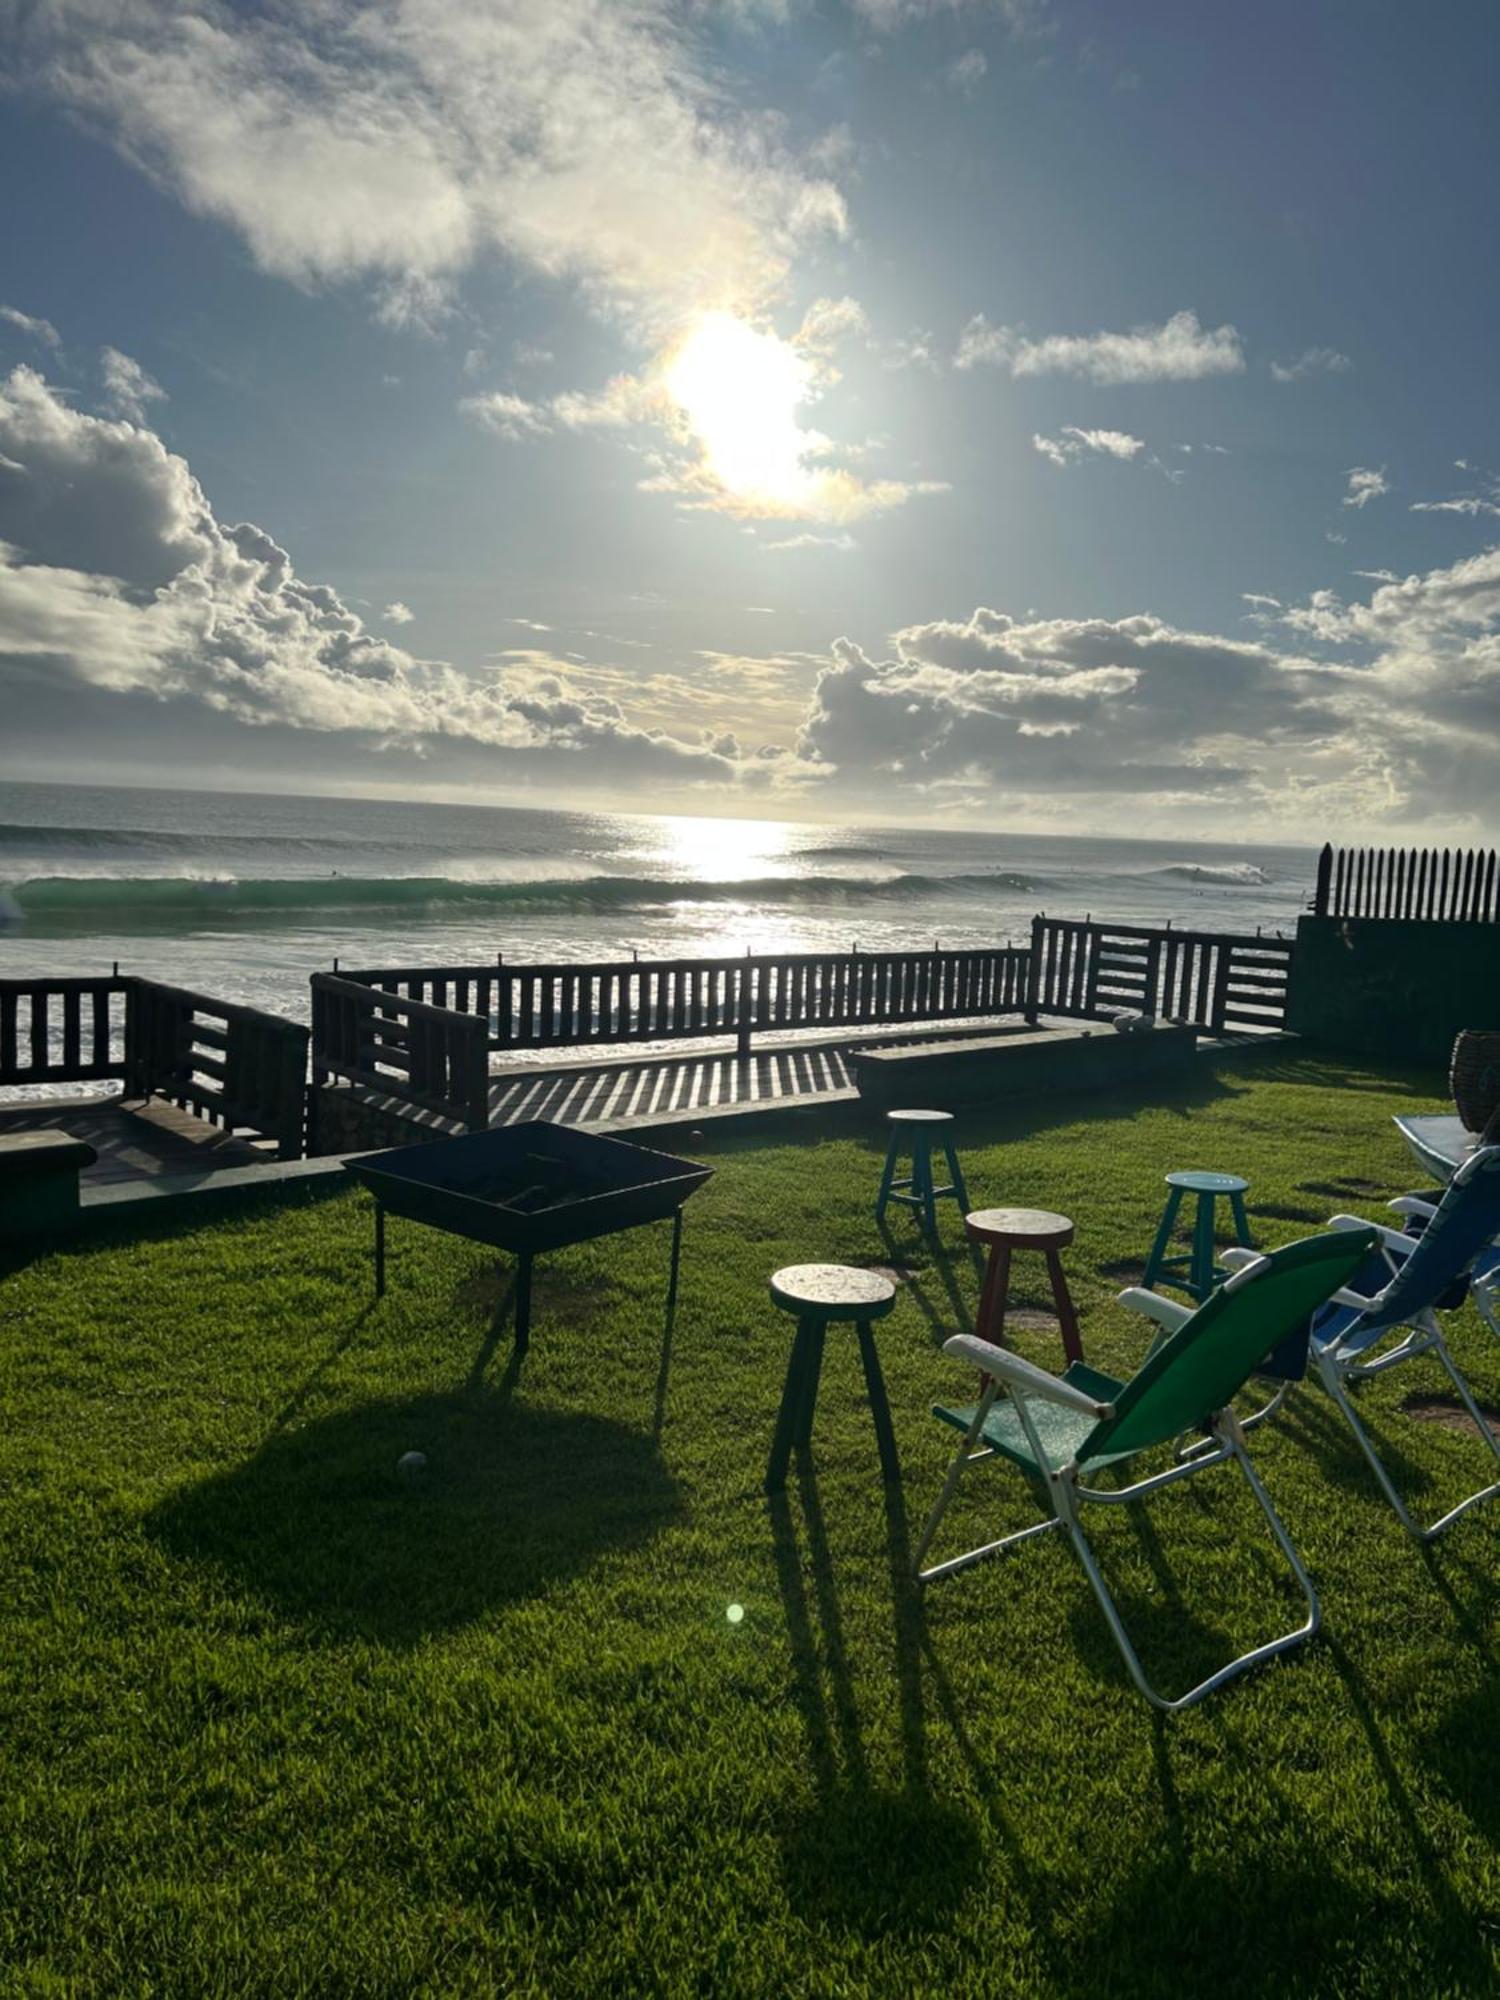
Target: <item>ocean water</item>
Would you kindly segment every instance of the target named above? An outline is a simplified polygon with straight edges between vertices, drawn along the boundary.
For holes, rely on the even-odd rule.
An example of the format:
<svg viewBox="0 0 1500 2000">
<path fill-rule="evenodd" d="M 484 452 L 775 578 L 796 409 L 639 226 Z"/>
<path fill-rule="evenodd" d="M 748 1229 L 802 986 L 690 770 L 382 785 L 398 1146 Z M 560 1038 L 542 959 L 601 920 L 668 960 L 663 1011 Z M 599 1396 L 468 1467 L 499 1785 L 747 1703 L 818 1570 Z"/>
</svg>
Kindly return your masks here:
<svg viewBox="0 0 1500 2000">
<path fill-rule="evenodd" d="M 1313 851 L 1262 845 L 1229 846 L 326 798 L 0 783 L 0 975 L 138 972 L 305 1020 L 310 972 L 343 967 L 527 962 L 862 947 L 868 950 L 1025 941 L 1033 913 L 1289 934 L 1313 887 Z"/>
</svg>

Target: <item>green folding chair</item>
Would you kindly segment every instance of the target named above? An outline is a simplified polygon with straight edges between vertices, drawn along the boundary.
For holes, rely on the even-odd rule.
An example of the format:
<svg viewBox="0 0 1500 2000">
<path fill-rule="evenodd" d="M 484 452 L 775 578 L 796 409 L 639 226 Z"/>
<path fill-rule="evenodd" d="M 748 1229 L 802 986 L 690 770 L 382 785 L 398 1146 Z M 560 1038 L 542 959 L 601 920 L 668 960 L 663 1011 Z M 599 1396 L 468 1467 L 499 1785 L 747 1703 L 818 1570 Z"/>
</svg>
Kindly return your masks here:
<svg viewBox="0 0 1500 2000">
<path fill-rule="evenodd" d="M 1136 1373 L 1123 1383 L 1080 1362 L 1058 1377 L 971 1335 L 946 1340 L 943 1351 L 990 1377 L 977 1406 L 935 1407 L 934 1415 L 963 1432 L 963 1441 L 921 1535 L 914 1566 L 924 1584 L 953 1573 L 1056 1527 L 1066 1527 L 1135 1685 L 1154 1706 L 1170 1713 L 1191 1706 L 1242 1671 L 1305 1641 L 1319 1629 L 1320 1609 L 1312 1583 L 1250 1462 L 1232 1400 L 1272 1350 L 1307 1325 L 1311 1314 L 1343 1286 L 1373 1247 L 1374 1231 L 1323 1234 L 1249 1260 L 1193 1312 L 1136 1287 L 1121 1294 L 1121 1302 L 1158 1320 L 1165 1330 Z M 1148 1680 L 1081 1525 L 1080 1512 L 1085 1503 L 1126 1504 L 1230 1460 L 1239 1464 L 1305 1597 L 1308 1612 L 1303 1624 L 1238 1656 L 1174 1700 L 1157 1693 Z M 1001 1457 L 1043 1484 L 1052 1517 L 923 1570 L 923 1558 L 968 1466 Z M 1103 1489 L 1083 1483 L 1103 1468 L 1172 1442 L 1194 1428 L 1207 1434 L 1203 1450 L 1133 1484 Z"/>
</svg>

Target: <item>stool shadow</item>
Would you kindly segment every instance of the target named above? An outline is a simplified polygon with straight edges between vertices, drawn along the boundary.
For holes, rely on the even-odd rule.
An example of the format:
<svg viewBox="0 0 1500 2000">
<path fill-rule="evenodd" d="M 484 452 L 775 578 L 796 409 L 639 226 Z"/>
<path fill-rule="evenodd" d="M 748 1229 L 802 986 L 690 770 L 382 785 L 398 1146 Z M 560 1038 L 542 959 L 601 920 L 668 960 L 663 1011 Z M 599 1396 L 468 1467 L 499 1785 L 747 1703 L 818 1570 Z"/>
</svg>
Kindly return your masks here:
<svg viewBox="0 0 1500 2000">
<path fill-rule="evenodd" d="M 938 1927 L 977 1880 L 982 1854 L 979 1830 L 971 1814 L 932 1795 L 929 1782 L 922 1672 L 923 1611 L 919 1587 L 912 1575 L 910 1535 L 900 1482 L 884 1485 L 885 1545 L 894 1619 L 895 1683 L 904 1776 L 899 1788 L 877 1782 L 862 1732 L 830 1547 L 815 1473 L 803 1466 L 796 1482 L 802 1534 L 785 1491 L 769 1497 L 773 1549 L 792 1658 L 793 1695 L 806 1730 L 816 1801 L 786 1826 L 781 1843 L 787 1899 L 807 1920 L 831 1923 L 864 1937 Z"/>
<path fill-rule="evenodd" d="M 965 1298 L 959 1284 L 954 1259 L 943 1244 L 933 1242 L 924 1236 L 922 1242 L 929 1268 L 941 1286 L 948 1308 L 946 1317 L 931 1291 L 920 1282 L 921 1271 L 906 1266 L 912 1273 L 903 1281 L 905 1289 L 933 1330 L 935 1346 L 954 1333 L 972 1331 L 977 1309 L 977 1295 L 972 1303 Z M 879 1227 L 889 1260 L 896 1265 L 910 1252 L 896 1237 L 889 1224 L 883 1221 Z M 982 1262 L 977 1274 L 982 1283 Z"/>
</svg>

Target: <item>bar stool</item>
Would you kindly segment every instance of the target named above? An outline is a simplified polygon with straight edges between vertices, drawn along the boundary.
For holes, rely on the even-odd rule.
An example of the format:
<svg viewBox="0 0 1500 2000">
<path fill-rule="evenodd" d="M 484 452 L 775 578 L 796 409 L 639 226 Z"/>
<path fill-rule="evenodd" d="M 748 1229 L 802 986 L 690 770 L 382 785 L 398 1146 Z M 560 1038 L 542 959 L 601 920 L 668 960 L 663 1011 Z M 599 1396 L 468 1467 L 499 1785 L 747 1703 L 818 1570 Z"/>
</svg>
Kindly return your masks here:
<svg viewBox="0 0 1500 2000">
<path fill-rule="evenodd" d="M 886 1157 L 875 1210 L 876 1226 L 882 1225 L 889 1202 L 895 1201 L 919 1211 L 928 1234 L 936 1234 L 935 1204 L 938 1199 L 953 1198 L 959 1203 L 961 1213 L 968 1209 L 968 1197 L 951 1136 L 952 1113 L 930 1109 L 896 1109 L 887 1113 L 890 1130 Z M 951 1182 L 942 1188 L 934 1185 L 931 1155 L 935 1144 L 942 1148 Z M 912 1161 L 910 1176 L 896 1178 L 901 1153 L 909 1148 Z"/>
<path fill-rule="evenodd" d="M 1249 1182 L 1237 1176 L 1218 1172 L 1190 1170 L 1169 1172 L 1164 1178 L 1170 1192 L 1142 1280 L 1143 1288 L 1152 1289 L 1160 1278 L 1186 1291 L 1200 1304 L 1229 1273 L 1215 1262 L 1216 1202 L 1221 1195 L 1228 1198 L 1237 1243 L 1253 1248 L 1244 1203 Z M 1187 1254 L 1166 1255 L 1185 1193 L 1196 1195 L 1191 1251 Z"/>
<path fill-rule="evenodd" d="M 872 1271 L 845 1266 L 813 1264 L 782 1268 L 770 1278 L 770 1295 L 776 1307 L 796 1317 L 798 1324 L 789 1359 L 765 1482 L 768 1493 L 783 1489 L 792 1445 L 808 1447 L 819 1386 L 826 1329 L 831 1322 L 850 1321 L 856 1325 L 865 1382 L 875 1428 L 883 1476 L 888 1483 L 899 1478 L 899 1466 L 888 1401 L 870 1323 L 887 1316 L 895 1303 L 895 1287 L 889 1280 Z"/>
<path fill-rule="evenodd" d="M 979 1210 L 965 1216 L 965 1229 L 971 1241 L 989 1246 L 989 1256 L 975 1329 L 978 1337 L 998 1346 L 1004 1344 L 1004 1328 L 1012 1254 L 1021 1249 L 1040 1250 L 1044 1255 L 1059 1320 L 1064 1352 L 1069 1362 L 1084 1360 L 1076 1314 L 1058 1253 L 1074 1240 L 1075 1225 L 1069 1218 L 1049 1211 L 1013 1208 Z"/>
</svg>

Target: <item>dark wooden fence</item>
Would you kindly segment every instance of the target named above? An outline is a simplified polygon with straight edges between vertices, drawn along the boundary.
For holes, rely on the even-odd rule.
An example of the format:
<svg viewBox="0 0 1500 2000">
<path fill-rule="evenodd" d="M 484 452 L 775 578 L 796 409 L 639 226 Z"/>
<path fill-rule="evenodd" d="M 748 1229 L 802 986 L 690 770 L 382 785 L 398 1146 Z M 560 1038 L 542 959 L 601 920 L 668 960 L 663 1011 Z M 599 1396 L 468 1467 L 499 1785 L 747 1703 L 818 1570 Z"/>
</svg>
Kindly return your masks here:
<svg viewBox="0 0 1500 2000">
<path fill-rule="evenodd" d="M 308 1029 L 274 1016 L 139 977 L 0 979 L 0 1087 L 120 1078 L 129 1096 L 160 1096 L 223 1128 L 274 1139 L 279 1158 L 301 1157 L 304 1138 Z"/>
<path fill-rule="evenodd" d="M 316 974 L 312 977 L 312 1081 L 315 1088 L 333 1079 L 360 1085 L 471 1130 L 485 1130 L 489 1119 L 488 1024 L 481 1014 L 435 1005 L 338 975 Z"/>
<path fill-rule="evenodd" d="M 485 1019 L 492 1048 L 501 1051 L 735 1036 L 741 1054 L 748 1054 L 754 1033 L 930 1022 L 1017 1014 L 1025 1004 L 1028 954 L 1024 948 L 1007 946 L 982 949 L 875 953 L 855 952 L 553 965 L 375 969 L 346 973 L 342 979 L 388 995 Z"/>
<path fill-rule="evenodd" d="M 278 1158 L 295 1160 L 304 1152 L 308 1029 L 254 1009 L 146 979 L 135 979 L 128 1000 L 126 1042 L 126 1089 L 136 1095 L 161 1097 L 228 1131 L 247 1130 L 275 1140 Z"/>
<path fill-rule="evenodd" d="M 1291 940 L 1038 918 L 1033 922 L 1026 1010 L 1031 1018 L 1044 1014 L 1100 1018 L 1111 1010 L 1130 1010 L 1197 1027 L 1215 1034 L 1241 1029 L 1278 1029 L 1284 1026 L 1288 977 L 1294 947 Z"/>
<path fill-rule="evenodd" d="M 1319 916 L 1372 917 L 1456 921 L 1500 921 L 1500 858 L 1494 850 L 1335 849 L 1326 844 L 1320 854 L 1312 911 Z"/>
<path fill-rule="evenodd" d="M 106 978 L 0 979 L 0 1086 L 67 1081 L 103 1080 L 124 1075 L 126 1064 L 126 1030 L 128 997 L 133 981 L 115 976 Z"/>
</svg>

